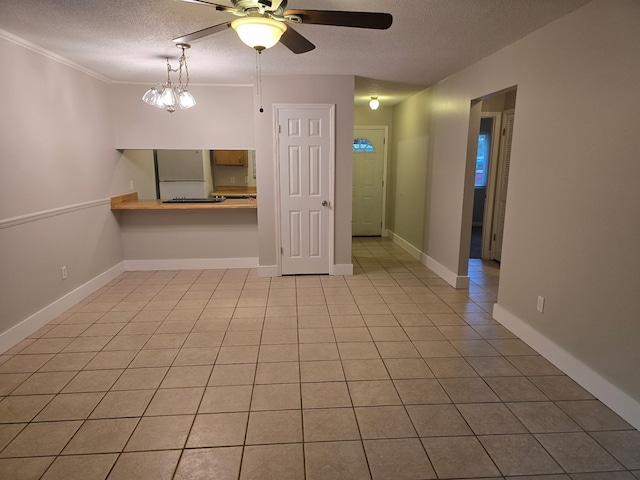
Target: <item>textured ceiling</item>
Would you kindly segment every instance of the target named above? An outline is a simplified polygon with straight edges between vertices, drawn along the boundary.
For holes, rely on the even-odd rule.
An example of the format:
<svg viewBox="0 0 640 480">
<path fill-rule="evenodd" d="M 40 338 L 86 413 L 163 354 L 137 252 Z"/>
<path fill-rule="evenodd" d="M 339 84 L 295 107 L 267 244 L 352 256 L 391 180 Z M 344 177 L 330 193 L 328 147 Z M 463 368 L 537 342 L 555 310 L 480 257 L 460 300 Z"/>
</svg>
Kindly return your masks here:
<svg viewBox="0 0 640 480">
<path fill-rule="evenodd" d="M 378 95 L 384 104 L 393 104 L 418 91 L 483 58 L 582 5 L 589 0 L 289 0 L 288 8 L 326 10 L 375 11 L 392 13 L 394 20 L 390 29 L 382 31 L 317 25 L 299 25 L 294 28 L 318 47 L 309 53 L 295 55 L 280 44 L 262 54 L 262 75 L 329 74 L 356 75 L 356 104 L 363 104 L 370 95 Z M 161 81 L 166 73 L 164 57 L 171 56 L 175 67 L 179 50 L 171 43 L 173 38 L 236 18 L 232 15 L 201 5 L 172 0 L 0 0 L 0 29 L 46 50 L 111 81 L 152 84 Z M 240 42 L 232 29 L 193 42 L 189 54 L 191 84 L 252 84 L 255 71 L 255 52 Z M 217 0 L 219 4 L 231 5 L 230 0 Z"/>
</svg>

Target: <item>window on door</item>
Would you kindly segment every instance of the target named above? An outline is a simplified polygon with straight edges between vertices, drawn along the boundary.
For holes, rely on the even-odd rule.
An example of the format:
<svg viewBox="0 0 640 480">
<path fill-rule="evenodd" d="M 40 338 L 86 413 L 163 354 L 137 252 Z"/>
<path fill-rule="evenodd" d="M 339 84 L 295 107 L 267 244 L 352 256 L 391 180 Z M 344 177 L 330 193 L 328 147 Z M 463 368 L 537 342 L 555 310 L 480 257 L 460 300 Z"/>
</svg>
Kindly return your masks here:
<svg viewBox="0 0 640 480">
<path fill-rule="evenodd" d="M 369 152 L 373 152 L 375 151 L 374 147 L 368 139 L 364 138 L 356 138 L 353 142 L 353 153 Z"/>
</svg>

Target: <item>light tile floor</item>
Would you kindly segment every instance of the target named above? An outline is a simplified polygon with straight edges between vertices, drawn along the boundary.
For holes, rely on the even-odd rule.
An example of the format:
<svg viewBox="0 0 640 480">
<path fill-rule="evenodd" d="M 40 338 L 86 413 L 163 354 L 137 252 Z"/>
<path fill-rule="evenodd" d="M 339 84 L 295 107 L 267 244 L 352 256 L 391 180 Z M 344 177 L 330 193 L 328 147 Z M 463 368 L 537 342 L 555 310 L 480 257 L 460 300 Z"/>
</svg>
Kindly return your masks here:
<svg viewBox="0 0 640 480">
<path fill-rule="evenodd" d="M 354 239 L 354 275 L 350 277 L 308 276 L 259 279 L 252 270 L 127 272 L 0 357 L 0 479 L 230 479 L 325 480 L 462 478 L 576 480 L 640 480 L 640 434 L 488 315 L 497 296 L 498 269 L 476 260 L 471 265 L 472 286 L 467 290 L 455 290 L 386 239 Z"/>
</svg>

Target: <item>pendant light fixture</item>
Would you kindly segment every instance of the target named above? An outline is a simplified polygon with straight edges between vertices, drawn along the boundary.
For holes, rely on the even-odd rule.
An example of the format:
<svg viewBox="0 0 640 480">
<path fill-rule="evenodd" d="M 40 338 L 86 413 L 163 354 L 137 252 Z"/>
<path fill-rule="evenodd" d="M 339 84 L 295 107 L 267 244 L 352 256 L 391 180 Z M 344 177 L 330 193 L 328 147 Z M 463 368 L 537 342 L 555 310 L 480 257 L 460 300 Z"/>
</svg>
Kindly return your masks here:
<svg viewBox="0 0 640 480">
<path fill-rule="evenodd" d="M 196 105 L 196 101 L 192 94 L 188 92 L 189 74 L 187 60 L 185 50 L 190 48 L 190 44 L 180 43 L 175 45 L 182 50 L 179 60 L 179 65 L 177 69 L 172 69 L 167 57 L 167 79 L 166 83 L 157 85 L 151 88 L 143 95 L 142 100 L 146 103 L 155 107 L 165 109 L 172 114 L 175 110 L 176 105 L 183 109 L 187 109 Z M 171 72 L 178 72 L 178 84 L 174 85 L 171 80 Z M 183 69 L 186 77 L 186 84 L 182 83 Z"/>
<path fill-rule="evenodd" d="M 369 101 L 369 106 L 371 110 L 376 110 L 379 108 L 380 104 L 380 103 L 377 96 L 375 97 L 372 96 L 370 102 Z"/>
</svg>

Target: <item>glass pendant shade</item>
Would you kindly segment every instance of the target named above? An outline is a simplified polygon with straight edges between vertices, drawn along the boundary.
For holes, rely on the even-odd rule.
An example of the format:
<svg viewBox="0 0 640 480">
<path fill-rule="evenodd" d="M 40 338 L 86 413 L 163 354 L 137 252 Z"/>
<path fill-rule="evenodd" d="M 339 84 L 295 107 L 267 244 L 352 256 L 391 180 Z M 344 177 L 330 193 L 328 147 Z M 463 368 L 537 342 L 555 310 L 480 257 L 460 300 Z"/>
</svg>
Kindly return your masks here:
<svg viewBox="0 0 640 480">
<path fill-rule="evenodd" d="M 258 50 L 262 50 L 273 47 L 278 41 L 287 28 L 283 22 L 263 17 L 253 17 L 249 16 L 234 20 L 231 25 L 237 33 L 241 40 L 247 45 Z"/>
<path fill-rule="evenodd" d="M 146 103 L 155 107 L 160 108 L 164 108 L 164 104 L 161 101 L 161 97 L 160 93 L 163 87 L 162 85 L 157 85 L 152 87 L 143 95 L 142 100 Z"/>
<path fill-rule="evenodd" d="M 196 105 L 196 101 L 192 94 L 186 90 L 186 88 L 180 86 L 176 88 L 178 96 L 178 103 L 181 109 L 186 109 L 191 108 Z"/>
<path fill-rule="evenodd" d="M 377 97 L 372 97 L 369 103 L 369 105 L 372 110 L 376 110 L 379 108 L 380 104 L 379 99 L 378 101 Z"/>
<path fill-rule="evenodd" d="M 161 102 L 163 103 L 165 107 L 174 106 L 177 104 L 177 97 L 174 89 L 172 85 L 168 84 L 169 85 L 165 85 L 160 98 Z"/>
</svg>

